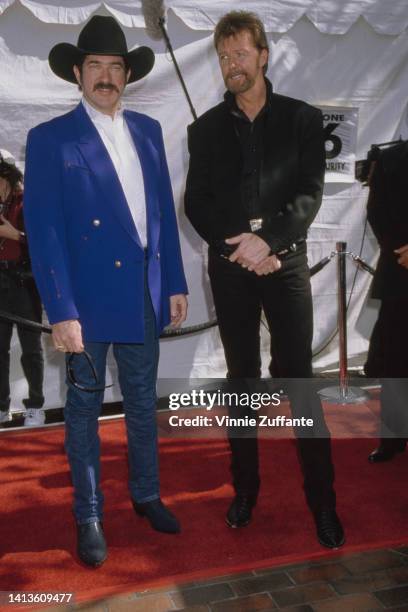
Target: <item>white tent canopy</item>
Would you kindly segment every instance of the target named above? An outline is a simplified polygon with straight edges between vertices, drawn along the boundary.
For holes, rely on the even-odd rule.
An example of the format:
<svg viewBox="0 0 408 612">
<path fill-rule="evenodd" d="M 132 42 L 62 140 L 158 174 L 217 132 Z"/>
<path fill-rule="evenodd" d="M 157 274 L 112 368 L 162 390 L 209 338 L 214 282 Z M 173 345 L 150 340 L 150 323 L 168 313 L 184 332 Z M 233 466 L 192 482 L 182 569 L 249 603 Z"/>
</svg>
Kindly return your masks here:
<svg viewBox="0 0 408 612">
<path fill-rule="evenodd" d="M 408 3 L 404 0 L 253 0 L 231 3 L 224 0 L 166 0 L 167 29 L 194 105 L 199 115 L 222 99 L 224 88 L 212 42 L 212 30 L 219 17 L 232 8 L 254 10 L 265 22 L 271 49 L 268 73 L 276 91 L 318 105 L 358 107 L 357 158 L 364 158 L 371 144 L 392 140 L 400 135 L 407 137 L 408 51 Z M 83 24 L 93 13 L 112 14 L 123 24 L 129 47 L 147 44 L 156 52 L 156 66 L 146 79 L 127 88 L 125 103 L 127 107 L 149 114 L 162 122 L 179 221 L 183 254 L 190 292 L 189 324 L 201 323 L 214 316 L 211 295 L 205 269 L 205 247 L 184 216 L 182 203 L 187 164 L 186 127 L 193 119 L 163 40 L 150 38 L 145 21 L 162 2 L 131 0 L 110 0 L 104 3 L 88 0 L 0 0 L 0 148 L 9 149 L 23 165 L 26 134 L 32 126 L 72 108 L 81 99 L 77 88 L 56 78 L 48 67 L 47 56 L 52 45 L 63 41 L 75 43 Z M 346 241 L 350 250 L 359 254 L 363 235 L 367 189 L 356 182 L 347 184 L 331 183 L 326 185 L 323 205 L 309 233 L 309 262 L 313 265 L 334 250 L 336 241 Z M 214 328 L 202 334 L 161 342 L 160 377 L 183 378 L 225 375 L 225 366 L 218 331 Z M 353 286 L 355 270 L 351 262 L 348 266 L 348 290 L 353 287 L 349 310 L 349 358 L 361 364 L 366 349 L 369 326 L 364 305 L 370 282 L 369 274 L 360 271 Z M 314 349 L 324 344 L 336 327 L 336 268 L 333 262 L 312 279 L 315 313 Z M 52 350 L 47 339 L 47 405 L 61 405 L 62 374 L 61 357 Z M 25 394 L 26 386 L 18 363 L 19 351 L 16 340 L 13 349 L 13 377 L 15 406 Z M 315 358 L 315 367 L 335 366 L 337 359 L 337 338 Z M 377 248 L 369 230 L 361 254 L 374 266 Z M 263 331 L 264 370 L 268 365 L 268 335 Z M 118 396 L 115 387 L 108 399 Z"/>
<path fill-rule="evenodd" d="M 196 2 L 177 0 L 167 0 L 165 10 L 171 9 L 187 26 L 195 30 L 213 30 L 214 25 L 221 16 L 233 8 L 242 8 L 256 11 L 262 18 L 267 32 L 285 33 L 303 17 L 307 17 L 310 21 L 322 34 L 345 34 L 361 16 L 379 34 L 397 35 L 403 32 L 408 25 L 407 7 L 405 0 L 285 0 L 251 0 L 232 4 L 229 0 L 203 0 Z M 110 12 L 123 26 L 129 27 L 144 28 L 146 7 L 155 8 L 165 3 L 154 0 L 111 0 L 107 2 L 85 2 L 81 0 L 49 0 L 45 2 L 38 0 L 0 0 L 0 14 L 7 8 L 18 2 L 27 9 L 38 19 L 46 23 L 69 25 L 75 25 L 83 23 L 95 12 L 103 8 Z"/>
</svg>

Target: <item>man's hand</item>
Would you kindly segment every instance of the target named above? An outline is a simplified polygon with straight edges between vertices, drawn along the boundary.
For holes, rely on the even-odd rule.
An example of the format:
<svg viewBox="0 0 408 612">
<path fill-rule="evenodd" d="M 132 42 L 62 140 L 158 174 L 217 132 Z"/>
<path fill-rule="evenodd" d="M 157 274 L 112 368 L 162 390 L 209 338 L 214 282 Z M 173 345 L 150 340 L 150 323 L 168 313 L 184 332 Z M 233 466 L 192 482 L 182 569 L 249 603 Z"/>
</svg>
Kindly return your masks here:
<svg viewBox="0 0 408 612">
<path fill-rule="evenodd" d="M 276 255 L 270 255 L 254 268 L 254 272 L 259 276 L 263 275 L 267 275 L 277 271 L 283 266 L 281 262 Z"/>
<path fill-rule="evenodd" d="M 184 294 L 178 294 L 170 296 L 170 305 L 171 323 L 171 327 L 175 328 L 179 328 L 181 324 L 185 321 L 187 314 L 187 309 L 188 305 L 187 298 Z"/>
<path fill-rule="evenodd" d="M 19 231 L 2 215 L 0 215 L 0 220 L 2 224 L 0 226 L 0 238 L 13 240 L 15 241 L 19 241 L 21 235 Z"/>
<path fill-rule="evenodd" d="M 225 240 L 226 244 L 239 245 L 228 259 L 232 262 L 236 262 L 250 271 L 253 271 L 257 265 L 267 258 L 270 253 L 270 247 L 264 240 L 255 234 L 251 233 L 243 233 L 239 235 Z"/>
<path fill-rule="evenodd" d="M 399 256 L 397 260 L 397 262 L 405 268 L 408 269 L 408 244 L 405 245 L 393 251 Z"/>
<path fill-rule="evenodd" d="M 52 325 L 52 336 L 54 345 L 57 350 L 64 352 L 80 353 L 84 351 L 81 326 L 78 320 L 67 320 Z"/>
</svg>

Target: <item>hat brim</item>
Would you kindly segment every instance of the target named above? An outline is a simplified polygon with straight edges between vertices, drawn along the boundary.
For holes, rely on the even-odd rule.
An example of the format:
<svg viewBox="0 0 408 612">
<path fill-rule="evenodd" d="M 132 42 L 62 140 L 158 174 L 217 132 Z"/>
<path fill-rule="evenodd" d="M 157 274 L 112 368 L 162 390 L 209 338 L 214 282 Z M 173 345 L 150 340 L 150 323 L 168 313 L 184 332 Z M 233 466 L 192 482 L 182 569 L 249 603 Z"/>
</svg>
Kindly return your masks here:
<svg viewBox="0 0 408 612">
<path fill-rule="evenodd" d="M 141 79 L 149 73 L 152 69 L 155 61 L 153 50 L 146 46 L 139 47 L 123 55 L 116 52 L 112 52 L 108 49 L 102 53 L 81 49 L 69 43 L 59 43 L 51 49 L 48 59 L 52 71 L 59 77 L 71 83 L 77 83 L 73 70 L 73 66 L 79 64 L 85 55 L 111 55 L 124 57 L 131 72 L 128 83 L 131 83 Z"/>
</svg>

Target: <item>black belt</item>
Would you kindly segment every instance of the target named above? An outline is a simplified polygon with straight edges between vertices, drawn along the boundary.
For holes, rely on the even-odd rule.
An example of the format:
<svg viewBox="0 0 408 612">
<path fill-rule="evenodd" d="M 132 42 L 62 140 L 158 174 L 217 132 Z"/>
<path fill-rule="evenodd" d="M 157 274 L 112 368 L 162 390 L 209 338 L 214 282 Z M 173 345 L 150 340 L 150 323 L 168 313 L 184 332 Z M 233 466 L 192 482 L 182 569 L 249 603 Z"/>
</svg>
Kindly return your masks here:
<svg viewBox="0 0 408 612">
<path fill-rule="evenodd" d="M 285 254 L 296 252 L 298 247 L 299 246 L 304 243 L 306 239 L 302 238 L 289 246 L 289 247 L 278 252 L 275 254 L 278 256 L 287 255 Z"/>
<path fill-rule="evenodd" d="M 218 255 L 228 260 L 230 256 L 234 251 L 236 247 L 234 245 L 230 245 L 226 244 L 224 240 L 220 240 L 215 243 L 213 248 Z M 302 238 L 297 241 L 293 243 L 287 248 L 280 251 L 275 254 L 278 256 L 283 256 L 292 253 L 296 252 L 299 246 L 306 242 L 306 238 Z"/>
</svg>

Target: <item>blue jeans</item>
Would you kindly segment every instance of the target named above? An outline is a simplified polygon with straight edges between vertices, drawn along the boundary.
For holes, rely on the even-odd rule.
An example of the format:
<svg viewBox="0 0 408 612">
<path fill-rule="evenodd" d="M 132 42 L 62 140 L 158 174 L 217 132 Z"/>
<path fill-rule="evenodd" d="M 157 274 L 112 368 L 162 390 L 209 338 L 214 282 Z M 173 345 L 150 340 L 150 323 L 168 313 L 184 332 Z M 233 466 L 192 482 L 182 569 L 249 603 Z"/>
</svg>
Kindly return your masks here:
<svg viewBox="0 0 408 612">
<path fill-rule="evenodd" d="M 113 350 L 118 369 L 120 387 L 122 392 L 128 443 L 129 471 L 129 488 L 132 499 L 138 502 L 145 502 L 159 498 L 159 485 L 156 414 L 156 385 L 159 347 L 154 314 L 147 287 L 145 293 L 145 344 L 127 344 L 113 343 Z M 103 392 L 89 392 L 81 391 L 68 382 L 67 400 L 64 412 L 65 420 L 65 447 L 69 460 L 74 491 L 74 514 L 78 523 L 87 523 L 102 519 L 103 507 L 103 496 L 100 486 L 100 442 L 98 432 L 98 420 L 103 400 Z M 110 343 L 91 342 L 85 344 L 85 350 L 91 355 L 98 377 L 98 385 L 105 384 L 106 358 Z M 85 357 L 78 354 L 73 361 L 73 367 L 76 380 L 84 385 L 91 387 L 95 384 Z"/>
</svg>

